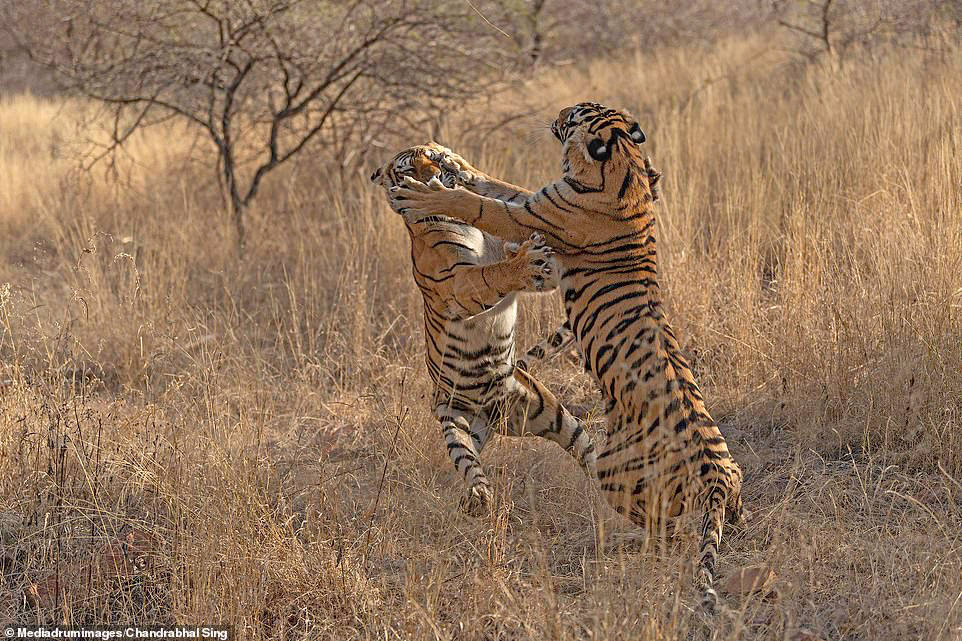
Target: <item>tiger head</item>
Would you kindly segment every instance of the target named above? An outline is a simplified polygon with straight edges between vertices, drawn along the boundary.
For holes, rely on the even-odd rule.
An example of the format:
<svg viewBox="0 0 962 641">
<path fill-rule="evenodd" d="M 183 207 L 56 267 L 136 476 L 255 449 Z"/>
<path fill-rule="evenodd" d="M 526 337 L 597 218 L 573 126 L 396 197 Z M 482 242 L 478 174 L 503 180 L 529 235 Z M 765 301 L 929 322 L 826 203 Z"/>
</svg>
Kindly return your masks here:
<svg viewBox="0 0 962 641">
<path fill-rule="evenodd" d="M 645 142 L 646 136 L 632 116 L 626 112 L 609 108 L 595 102 L 583 102 L 561 110 L 558 117 L 551 126 L 551 131 L 563 145 L 579 145 L 586 158 L 601 162 L 609 160 L 615 147 L 624 139 L 626 145 L 639 145 Z"/>
<path fill-rule="evenodd" d="M 375 170 L 370 177 L 371 182 L 388 190 L 392 187 L 400 185 L 405 177 L 410 177 L 421 182 L 427 183 L 435 177 L 446 187 L 451 188 L 455 187 L 457 178 L 455 174 L 441 167 L 436 159 L 446 149 L 434 143 L 428 143 L 407 148 L 398 153 L 385 165 Z"/>
<path fill-rule="evenodd" d="M 596 102 L 582 102 L 562 109 L 550 128 L 552 133 L 563 145 L 563 172 L 583 184 L 604 184 L 605 164 L 610 162 L 617 165 L 629 164 L 644 165 L 649 181 L 649 190 L 654 191 L 654 184 L 661 175 L 649 170 L 650 162 L 645 162 L 639 146 L 646 141 L 646 136 L 635 119 L 625 111 L 610 108 Z"/>
</svg>

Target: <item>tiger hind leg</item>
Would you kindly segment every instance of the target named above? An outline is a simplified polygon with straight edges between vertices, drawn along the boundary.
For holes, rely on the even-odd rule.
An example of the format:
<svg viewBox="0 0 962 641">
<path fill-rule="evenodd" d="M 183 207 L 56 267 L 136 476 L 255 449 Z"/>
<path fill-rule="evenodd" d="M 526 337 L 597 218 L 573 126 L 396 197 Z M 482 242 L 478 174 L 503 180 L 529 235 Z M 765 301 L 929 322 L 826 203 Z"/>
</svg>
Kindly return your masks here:
<svg viewBox="0 0 962 641">
<path fill-rule="evenodd" d="M 575 339 L 568 322 L 566 320 L 561 326 L 545 338 L 527 350 L 524 355 L 515 362 L 516 367 L 529 372 L 532 365 L 551 358 L 573 345 Z"/>
<path fill-rule="evenodd" d="M 492 499 L 490 484 L 481 465 L 480 454 L 490 435 L 490 430 L 486 416 L 473 417 L 469 418 L 466 414 L 447 405 L 440 405 L 436 411 L 449 456 L 465 482 L 465 493 L 460 502 L 461 509 L 471 515 L 480 514 L 490 506 Z"/>
<path fill-rule="evenodd" d="M 555 442 L 576 459 L 590 479 L 597 480 L 596 460 L 597 456 L 594 445 L 583 423 L 570 414 L 553 394 L 542 384 L 525 371 L 516 368 L 514 378 L 518 384 L 516 394 L 506 414 L 507 434 L 515 436 L 538 436 Z"/>
<path fill-rule="evenodd" d="M 726 499 L 724 491 L 716 487 L 707 494 L 705 502 L 706 510 L 702 526 L 699 554 L 698 583 L 702 593 L 702 607 L 707 614 L 712 615 L 717 612 L 719 597 L 713 587 L 718 556 L 726 512 Z"/>
</svg>

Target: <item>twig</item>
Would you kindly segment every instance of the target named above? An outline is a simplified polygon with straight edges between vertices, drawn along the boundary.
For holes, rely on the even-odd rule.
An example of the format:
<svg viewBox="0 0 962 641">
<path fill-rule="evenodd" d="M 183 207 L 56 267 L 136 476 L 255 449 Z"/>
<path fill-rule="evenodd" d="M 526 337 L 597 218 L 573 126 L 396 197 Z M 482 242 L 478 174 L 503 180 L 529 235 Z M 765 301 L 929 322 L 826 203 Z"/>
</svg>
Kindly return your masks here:
<svg viewBox="0 0 962 641">
<path fill-rule="evenodd" d="M 513 41 L 515 39 L 503 30 L 492 23 L 480 12 L 470 0 L 465 0 L 465 1 L 483 21 L 509 39 Z"/>
<path fill-rule="evenodd" d="M 366 569 L 369 556 L 371 533 L 379 502 L 383 488 L 390 459 L 386 456 L 372 509 L 371 515 L 366 535 L 364 557 L 364 565 Z M 396 429 L 392 441 L 391 451 L 394 451 L 401 427 L 407 415 L 408 411 L 408 407 L 403 407 L 395 414 Z M 406 376 L 406 371 L 400 383 L 400 387 L 403 389 Z"/>
</svg>

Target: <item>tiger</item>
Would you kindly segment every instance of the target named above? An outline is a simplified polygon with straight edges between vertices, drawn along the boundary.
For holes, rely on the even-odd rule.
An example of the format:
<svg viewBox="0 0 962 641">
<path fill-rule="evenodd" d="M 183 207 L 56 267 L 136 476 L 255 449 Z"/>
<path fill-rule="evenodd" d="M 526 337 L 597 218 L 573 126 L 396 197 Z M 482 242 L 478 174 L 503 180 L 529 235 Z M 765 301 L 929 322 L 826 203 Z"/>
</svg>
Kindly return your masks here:
<svg viewBox="0 0 962 641">
<path fill-rule="evenodd" d="M 640 151 L 646 136 L 631 114 L 593 102 L 584 102 L 562 109 L 549 129 L 562 145 L 562 177 L 519 202 L 505 202 L 478 194 L 478 171 L 453 156 L 440 164 L 456 169 L 459 184 L 452 188 L 434 179 L 425 184 L 407 180 L 393 189 L 394 206 L 406 217 L 438 211 L 512 242 L 536 232 L 543 234 L 556 253 L 565 312 L 588 371 L 598 383 L 605 401 L 607 435 L 595 462 L 600 492 L 615 510 L 649 531 L 676 531 L 684 516 L 701 518 L 697 573 L 704 611 L 711 614 L 717 611 L 718 597 L 713 585 L 725 518 L 737 523 L 742 513 L 742 473 L 716 423 L 712 419 L 663 308 L 663 295 L 658 283 L 654 201 L 659 174 Z"/>
<path fill-rule="evenodd" d="M 490 506 L 493 494 L 480 462 L 480 453 L 496 428 L 511 436 L 540 436 L 560 445 L 578 461 L 589 477 L 595 479 L 595 452 L 593 443 L 582 422 L 575 418 L 544 385 L 527 371 L 532 364 L 556 354 L 575 341 L 564 325 L 519 359 L 520 368 L 514 362 L 518 291 L 541 292 L 556 288 L 557 279 L 550 253 L 540 234 L 534 233 L 519 243 L 506 243 L 458 220 L 434 213 L 404 219 L 410 238 L 413 276 L 422 296 L 427 369 L 433 384 L 433 406 L 450 458 L 467 487 L 460 507 L 470 514 L 478 514 Z M 454 187 L 454 175 L 442 171 L 432 157 L 458 158 L 448 148 L 433 143 L 406 148 L 370 176 L 372 182 L 390 190 L 406 177 L 419 181 L 439 179 Z M 531 194 L 522 188 L 492 180 L 487 186 L 491 195 L 520 200 Z"/>
</svg>

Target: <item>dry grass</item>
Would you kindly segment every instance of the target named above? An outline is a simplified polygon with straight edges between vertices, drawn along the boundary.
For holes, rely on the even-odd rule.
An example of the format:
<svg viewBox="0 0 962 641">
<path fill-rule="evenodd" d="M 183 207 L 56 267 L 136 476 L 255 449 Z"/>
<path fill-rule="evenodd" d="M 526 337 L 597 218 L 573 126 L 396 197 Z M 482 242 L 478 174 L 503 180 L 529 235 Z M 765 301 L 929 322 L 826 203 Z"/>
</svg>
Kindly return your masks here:
<svg viewBox="0 0 962 641">
<path fill-rule="evenodd" d="M 342 180 L 311 158 L 269 181 L 252 216 L 249 256 L 237 263 L 216 187 L 188 157 L 192 141 L 178 129 L 143 136 L 123 163 L 123 183 L 78 172 L 59 150 L 75 141 L 72 107 L 22 97 L 0 103 L 0 393 L 0 620 L 63 622 L 232 622 L 243 638 L 636 639 L 792 639 L 805 630 L 824 639 L 962 639 L 962 276 L 962 57 L 899 51 L 858 62 L 838 72 L 796 67 L 751 40 L 710 50 L 680 49 L 550 73 L 503 106 L 504 116 L 527 111 L 547 121 L 565 104 L 588 97 L 630 108 L 646 127 L 655 164 L 666 172 L 660 213 L 662 270 L 674 323 L 694 360 L 711 410 L 723 423 L 746 474 L 746 500 L 755 520 L 724 544 L 722 574 L 752 562 L 769 562 L 779 575 L 768 598 L 727 595 L 728 611 L 709 629 L 699 620 L 684 549 L 658 554 L 631 541 L 629 527 L 603 508 L 573 462 L 551 444 L 501 438 L 484 455 L 499 498 L 491 516 L 473 520 L 456 510 L 460 488 L 424 399 L 429 387 L 422 368 L 419 300 L 409 274 L 406 233 L 361 172 Z M 444 141 L 492 172 L 533 187 L 557 174 L 557 147 L 531 117 L 491 131 L 453 127 Z M 598 397 L 576 364 L 560 359 L 539 373 L 567 402 L 598 410 Z M 557 299 L 526 297 L 521 332 L 528 341 L 560 320 Z M 425 136 L 411 131 L 382 152 Z"/>
</svg>

